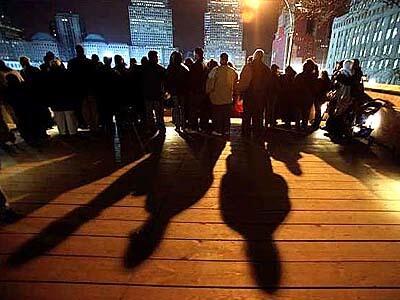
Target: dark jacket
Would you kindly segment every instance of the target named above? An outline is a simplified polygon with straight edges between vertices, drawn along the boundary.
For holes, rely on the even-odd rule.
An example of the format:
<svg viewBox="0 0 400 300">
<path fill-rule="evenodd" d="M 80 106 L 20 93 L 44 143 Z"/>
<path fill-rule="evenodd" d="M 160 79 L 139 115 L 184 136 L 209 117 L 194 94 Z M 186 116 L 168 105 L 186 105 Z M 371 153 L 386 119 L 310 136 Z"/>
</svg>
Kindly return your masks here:
<svg viewBox="0 0 400 300">
<path fill-rule="evenodd" d="M 190 79 L 189 86 L 190 92 L 194 94 L 206 94 L 206 86 L 208 75 L 208 70 L 207 66 L 204 62 L 204 60 L 198 60 L 191 66 L 189 75 Z"/>
<path fill-rule="evenodd" d="M 84 56 L 82 57 L 78 57 L 71 59 L 68 63 L 68 71 L 71 72 L 75 89 L 76 87 L 77 96 L 83 97 L 88 95 L 89 90 L 93 89 L 94 81 L 94 70 L 95 70 L 93 62 L 89 59 Z"/>
<path fill-rule="evenodd" d="M 49 92 L 50 106 L 53 111 L 71 111 L 75 109 L 76 105 L 73 94 L 71 86 L 72 82 L 71 74 L 61 67 L 50 69 L 49 74 L 48 90 Z M 64 87 L 62 86 L 67 87 L 61 90 L 60 91 L 60 87 Z"/>
<path fill-rule="evenodd" d="M 252 101 L 260 104 L 265 102 L 272 93 L 274 89 L 273 88 L 272 75 L 269 67 L 260 61 L 255 61 L 251 63 L 246 65 L 243 69 L 240 76 L 239 87 L 239 91 L 243 93 L 245 101 L 248 99 L 248 101 Z"/>
<path fill-rule="evenodd" d="M 170 65 L 167 69 L 166 86 L 166 90 L 173 96 L 181 96 L 186 94 L 188 90 L 189 76 L 189 70 L 185 65 L 181 64 L 179 65 Z"/>
<path fill-rule="evenodd" d="M 160 65 L 152 63 L 148 63 L 143 69 L 142 77 L 143 83 L 143 96 L 146 101 L 161 101 L 163 97 L 165 90 L 166 73 L 166 69 Z"/>
</svg>

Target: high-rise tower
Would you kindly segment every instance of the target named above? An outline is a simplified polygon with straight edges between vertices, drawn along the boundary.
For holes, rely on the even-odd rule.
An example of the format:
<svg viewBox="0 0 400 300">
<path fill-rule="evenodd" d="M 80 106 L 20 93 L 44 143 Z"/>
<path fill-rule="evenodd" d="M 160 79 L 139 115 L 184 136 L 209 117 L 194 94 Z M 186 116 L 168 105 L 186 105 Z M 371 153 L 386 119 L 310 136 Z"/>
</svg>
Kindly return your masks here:
<svg viewBox="0 0 400 300">
<path fill-rule="evenodd" d="M 69 60 L 75 56 L 75 46 L 82 43 L 85 35 L 85 28 L 81 19 L 78 14 L 66 13 L 57 13 L 55 17 L 55 22 L 57 37 L 60 45 L 62 58 L 65 60 Z"/>
<path fill-rule="evenodd" d="M 174 50 L 173 45 L 173 31 L 172 10 L 169 4 L 169 0 L 132 0 L 128 8 L 129 14 L 129 19 L 132 49 L 131 50 L 131 56 L 139 58 L 146 55 L 149 50 L 155 50 L 159 52 L 160 59 L 162 64 L 166 64 L 168 62 L 170 53 Z"/>
<path fill-rule="evenodd" d="M 205 52 L 206 58 L 210 59 L 213 58 L 218 60 L 221 53 L 226 52 L 230 56 L 230 60 L 238 67 L 244 66 L 246 54 L 243 50 L 243 24 L 241 14 L 241 9 L 240 0 L 208 0 L 207 11 L 205 14 L 205 22 L 204 26 L 205 30 Z"/>
</svg>

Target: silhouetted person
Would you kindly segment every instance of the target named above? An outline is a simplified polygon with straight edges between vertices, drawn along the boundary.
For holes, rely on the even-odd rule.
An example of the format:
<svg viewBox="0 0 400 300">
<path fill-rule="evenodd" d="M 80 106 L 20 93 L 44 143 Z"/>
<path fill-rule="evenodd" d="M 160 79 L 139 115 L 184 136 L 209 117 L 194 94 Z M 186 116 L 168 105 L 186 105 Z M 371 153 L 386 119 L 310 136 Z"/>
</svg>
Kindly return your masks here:
<svg viewBox="0 0 400 300">
<path fill-rule="evenodd" d="M 208 71 L 211 72 L 216 66 L 217 68 L 219 64 L 218 63 L 218 62 L 213 59 L 211 59 L 207 64 Z"/>
<path fill-rule="evenodd" d="M 20 72 L 24 80 L 24 84 L 30 99 L 37 105 L 40 113 L 40 117 L 41 121 L 46 128 L 49 129 L 53 128 L 54 123 L 52 119 L 51 114 L 48 108 L 49 107 L 48 96 L 43 90 L 45 88 L 43 80 L 45 78 L 40 69 L 31 65 L 28 57 L 22 56 L 20 59 L 20 64 L 22 68 Z"/>
<path fill-rule="evenodd" d="M 254 52 L 252 63 L 246 64 L 241 73 L 239 84 L 239 90 L 243 95 L 243 104 L 244 108 L 242 124 L 242 135 L 249 138 L 252 134 L 255 139 L 259 140 L 263 139 L 263 118 L 266 102 L 270 92 L 271 80 L 271 72 L 268 66 L 264 64 L 263 60 L 264 58 L 264 50 L 259 49 Z"/>
<path fill-rule="evenodd" d="M 275 89 L 270 93 L 269 97 L 267 97 L 266 107 L 265 120 L 266 126 L 269 125 L 272 127 L 276 126 L 277 116 L 278 118 L 279 113 L 280 103 L 278 102 L 280 99 L 281 90 L 280 81 L 280 69 L 278 65 L 274 64 L 272 65 L 271 66 L 271 77 L 272 85 L 273 85 Z"/>
<path fill-rule="evenodd" d="M 189 71 L 188 67 L 183 64 L 183 58 L 181 52 L 174 51 L 171 55 L 170 59 L 170 63 L 167 69 L 166 86 L 166 90 L 169 94 L 173 103 L 173 108 L 172 112 L 173 118 L 173 122 L 175 125 L 177 131 L 181 131 L 185 129 L 186 121 L 184 112 L 184 108 L 186 104 L 188 93 L 188 79 Z"/>
<path fill-rule="evenodd" d="M 213 68 L 208 77 L 207 84 L 207 91 L 212 105 L 213 135 L 219 136 L 226 135 L 230 136 L 230 120 L 232 109 L 233 95 L 236 89 L 238 78 L 236 71 L 228 65 L 229 58 L 227 53 L 222 53 L 220 57 L 220 66 Z"/>
<path fill-rule="evenodd" d="M 191 66 L 189 75 L 190 77 L 190 92 L 188 104 L 189 122 L 189 127 L 188 132 L 193 133 L 198 130 L 204 131 L 208 130 L 210 103 L 209 105 L 209 100 L 206 94 L 206 84 L 208 73 L 208 69 L 206 64 L 204 60 L 204 52 L 202 48 L 196 48 L 194 52 L 195 56 L 195 63 Z"/>
<path fill-rule="evenodd" d="M 131 58 L 130 60 L 129 71 L 131 72 L 133 71 L 137 68 L 138 64 L 137 66 L 137 62 L 136 58 Z"/>
<path fill-rule="evenodd" d="M 75 113 L 74 109 L 76 106 L 74 96 L 71 89 L 66 89 L 62 91 L 59 90 L 59 87 L 64 85 L 69 86 L 72 80 L 71 75 L 62 67 L 62 63 L 59 59 L 54 59 L 51 64 L 51 68 L 49 72 L 50 76 L 49 88 L 50 88 L 52 97 L 51 104 L 50 103 L 51 108 L 54 113 L 54 119 L 57 125 L 58 131 L 62 136 L 69 135 L 76 135 L 78 127 L 78 122 Z"/>
<path fill-rule="evenodd" d="M 316 88 L 318 75 L 315 74 L 316 69 L 316 65 L 310 58 L 304 63 L 302 72 L 296 76 L 295 81 L 296 91 L 298 95 L 297 100 L 297 106 L 298 112 L 297 125 L 298 129 L 306 130 L 308 127 L 309 116 L 311 111 L 312 106 L 317 96 Z"/>
<path fill-rule="evenodd" d="M 291 122 L 296 120 L 296 114 L 297 108 L 296 103 L 296 96 L 294 82 L 296 75 L 297 74 L 292 67 L 288 66 L 285 70 L 285 74 L 281 76 L 280 80 L 282 89 L 281 90 L 281 96 L 279 100 L 280 101 L 281 113 L 284 122 L 287 128 L 291 128 Z"/>
<path fill-rule="evenodd" d="M 103 132 L 108 134 L 112 132 L 113 124 L 113 116 L 116 108 L 115 99 L 114 100 L 115 95 L 114 91 L 115 81 L 115 75 L 111 65 L 112 65 L 112 57 L 103 57 L 103 66 L 100 70 L 99 75 L 98 92 L 99 90 L 98 101 L 99 123 L 101 125 Z"/>
<path fill-rule="evenodd" d="M 68 71 L 70 71 L 72 75 L 75 94 L 77 106 L 75 110 L 81 127 L 93 127 L 90 129 L 96 130 L 96 117 L 97 111 L 95 99 L 90 95 L 93 87 L 93 77 L 94 67 L 92 61 L 86 57 L 84 49 L 80 44 L 75 47 L 76 51 L 76 57 L 72 59 L 68 62 Z"/>
<path fill-rule="evenodd" d="M 184 63 L 189 69 L 190 71 L 190 69 L 194 63 L 193 59 L 189 57 L 185 59 Z"/>
<path fill-rule="evenodd" d="M 51 61 L 55 59 L 55 54 L 52 52 L 50 51 L 49 50 L 43 58 L 43 62 L 40 66 L 40 70 L 43 72 L 48 72 L 50 69 L 50 65 Z"/>
<path fill-rule="evenodd" d="M 47 135 L 46 134 L 46 128 L 43 124 L 41 118 L 41 108 L 32 101 L 26 88 L 17 76 L 13 74 L 9 74 L 6 76 L 7 84 L 7 88 L 5 94 L 5 99 L 10 105 L 15 113 L 17 120 L 17 128 L 26 142 L 32 145 L 39 145 Z"/>
<path fill-rule="evenodd" d="M 99 61 L 101 60 L 97 54 L 93 54 L 91 57 L 91 62 L 92 60 L 93 65 L 96 70 L 101 68 L 103 65 L 103 63 Z"/>
<path fill-rule="evenodd" d="M 151 129 L 155 127 L 162 132 L 165 132 L 164 114 L 164 110 L 163 99 L 165 90 L 166 70 L 165 68 L 158 64 L 158 53 L 155 51 L 149 51 L 148 56 L 148 63 L 144 66 L 143 73 L 143 94 L 146 110 L 147 128 Z"/>
<path fill-rule="evenodd" d="M 327 71 L 323 71 L 321 72 L 321 76 L 317 81 L 317 90 L 316 92 L 317 94 L 314 101 L 315 113 L 315 118 L 313 124 L 313 129 L 315 130 L 319 129 L 322 119 L 324 111 L 322 113 L 321 108 L 324 103 L 328 101 L 327 94 L 332 88 L 332 84 Z"/>
</svg>

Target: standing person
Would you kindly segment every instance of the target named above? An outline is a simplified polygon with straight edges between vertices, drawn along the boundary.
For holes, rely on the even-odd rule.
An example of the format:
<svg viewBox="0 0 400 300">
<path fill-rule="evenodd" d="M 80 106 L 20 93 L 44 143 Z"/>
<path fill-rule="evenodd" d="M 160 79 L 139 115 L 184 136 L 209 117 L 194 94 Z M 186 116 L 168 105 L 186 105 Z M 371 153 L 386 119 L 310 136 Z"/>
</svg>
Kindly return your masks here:
<svg viewBox="0 0 400 300">
<path fill-rule="evenodd" d="M 54 113 L 54 118 L 59 132 L 61 136 L 69 135 L 73 136 L 77 134 L 78 121 L 77 121 L 74 110 L 75 106 L 73 94 L 70 87 L 71 85 L 71 80 L 70 75 L 65 69 L 62 65 L 62 62 L 58 59 L 54 59 L 51 64 L 51 68 L 49 72 L 50 82 L 51 95 L 52 99 L 51 104 L 51 108 Z M 63 92 L 59 92 L 59 87 L 63 85 L 67 87 Z"/>
<path fill-rule="evenodd" d="M 148 62 L 145 66 L 143 70 L 142 78 L 143 82 L 143 94 L 145 105 L 146 111 L 147 129 L 150 130 L 155 127 L 163 133 L 165 133 L 164 113 L 164 109 L 163 100 L 165 90 L 166 70 L 165 68 L 158 64 L 159 59 L 157 51 L 149 51 L 148 56 Z"/>
<path fill-rule="evenodd" d="M 72 83 L 74 87 L 77 106 L 75 110 L 79 123 L 80 127 L 84 128 L 88 127 L 93 130 L 96 130 L 96 120 L 97 112 L 96 103 L 91 96 L 93 81 L 93 77 L 94 67 L 92 61 L 85 56 L 84 48 L 80 45 L 75 46 L 76 53 L 76 57 L 72 59 L 68 62 L 68 70 L 71 74 L 73 79 Z"/>
<path fill-rule="evenodd" d="M 212 105 L 213 126 L 213 130 L 212 134 L 217 136 L 230 135 L 230 116 L 232 109 L 233 96 L 238 80 L 238 76 L 234 68 L 230 67 L 228 64 L 229 59 L 228 54 L 222 53 L 220 57 L 220 66 L 213 68 L 208 77 L 206 88 Z"/>
<path fill-rule="evenodd" d="M 190 71 L 190 69 L 194 63 L 193 59 L 189 57 L 185 59 L 184 63 L 189 69 Z"/>
<path fill-rule="evenodd" d="M 18 72 L 13 70 L 7 66 L 4 61 L 0 60 L 0 144 L 3 145 L 8 142 L 15 143 L 15 137 L 13 133 L 9 129 L 7 123 L 13 123 L 17 124 L 17 120 L 14 112 L 11 106 L 7 102 L 5 98 L 7 89 L 7 83 L 6 76 L 9 74 L 13 74 L 19 77 L 22 82 L 23 79 Z"/>
<path fill-rule="evenodd" d="M 189 85 L 190 87 L 190 93 L 188 103 L 189 122 L 189 126 L 188 133 L 194 133 L 198 130 L 201 131 L 205 131 L 208 129 L 209 117 L 209 100 L 206 93 L 206 84 L 208 73 L 208 69 L 206 64 L 204 60 L 204 50 L 201 48 L 196 48 L 194 52 L 195 56 L 195 63 L 191 66 L 189 75 L 190 79 Z"/>
<path fill-rule="evenodd" d="M 130 59 L 129 72 L 135 71 L 134 70 L 137 68 L 138 64 L 137 66 L 137 62 L 136 58 L 132 58 Z"/>
<path fill-rule="evenodd" d="M 274 64 L 272 65 L 271 66 L 271 77 L 272 85 L 275 87 L 274 90 L 267 99 L 266 106 L 266 112 L 265 119 L 266 127 L 268 124 L 271 128 L 272 127 L 276 126 L 277 118 L 280 112 L 279 111 L 280 106 L 278 102 L 281 93 L 280 78 L 280 69 L 278 65 Z"/>
<path fill-rule="evenodd" d="M 46 72 L 50 70 L 50 65 L 51 61 L 55 59 L 55 54 L 52 52 L 50 51 L 49 50 L 43 58 L 43 62 L 40 66 L 40 70 L 43 72 Z"/>
<path fill-rule="evenodd" d="M 128 89 L 128 77 L 129 73 L 124 60 L 121 55 L 115 55 L 114 58 L 115 65 L 113 69 L 114 71 L 114 95 L 116 106 L 116 112 L 115 110 L 116 120 L 117 124 L 120 125 L 125 124 L 126 121 L 128 121 L 128 116 L 127 112 L 129 107 L 130 100 L 125 91 Z"/>
<path fill-rule="evenodd" d="M 285 74 L 281 76 L 281 87 L 282 87 L 281 91 L 280 104 L 282 117 L 286 128 L 291 129 L 291 122 L 296 120 L 296 109 L 294 101 L 297 95 L 296 96 L 294 85 L 294 81 L 297 74 L 291 66 L 287 66 L 285 70 Z"/>
<path fill-rule="evenodd" d="M 316 90 L 317 95 L 315 98 L 314 102 L 315 112 L 315 117 L 314 121 L 312 125 L 314 130 L 315 130 L 319 129 L 322 119 L 324 111 L 323 113 L 321 109 L 321 108 L 324 103 L 328 101 L 327 94 L 332 88 L 332 84 L 327 71 L 322 71 L 321 74 L 320 78 L 318 78 L 317 83 L 317 92 Z"/>
<path fill-rule="evenodd" d="M 183 64 L 183 57 L 180 52 L 174 51 L 171 55 L 170 63 L 167 69 L 166 86 L 166 90 L 170 95 L 172 99 L 174 104 L 173 111 L 173 121 L 175 125 L 178 132 L 183 131 L 185 128 L 186 123 L 184 111 L 185 103 L 187 95 L 188 87 L 188 77 L 189 71 L 188 67 Z"/>
<path fill-rule="evenodd" d="M 298 129 L 306 130 L 308 127 L 308 123 L 311 109 L 317 96 L 316 90 L 317 84 L 317 80 L 318 76 L 315 75 L 316 71 L 316 65 L 312 59 L 307 59 L 303 66 L 303 72 L 302 72 L 296 76 L 295 81 L 296 92 L 298 93 L 298 110 L 297 125 Z"/>
<path fill-rule="evenodd" d="M 98 100 L 99 122 L 104 133 L 108 134 L 112 132 L 114 108 L 114 103 L 113 99 L 114 91 L 114 72 L 111 66 L 112 64 L 112 57 L 103 57 L 103 66 L 100 70 L 99 79 L 99 95 Z"/>
<path fill-rule="evenodd" d="M 39 68 L 32 66 L 28 57 L 22 56 L 20 59 L 20 64 L 22 68 L 20 72 L 22 77 L 23 77 L 25 86 L 31 100 L 34 102 L 38 109 L 38 113 L 40 117 L 41 122 L 46 129 L 51 129 L 54 125 L 54 123 L 49 110 L 49 103 L 47 98 L 42 91 L 42 74 Z"/>
<path fill-rule="evenodd" d="M 257 49 L 253 56 L 253 62 L 246 64 L 241 73 L 239 84 L 239 90 L 243 95 L 243 103 L 244 109 L 242 121 L 242 135 L 245 137 L 250 137 L 252 133 L 254 138 L 259 141 L 263 141 L 263 117 L 267 98 L 270 94 L 271 90 L 271 72 L 268 66 L 263 62 L 264 56 L 264 51 L 261 49 Z"/>
</svg>

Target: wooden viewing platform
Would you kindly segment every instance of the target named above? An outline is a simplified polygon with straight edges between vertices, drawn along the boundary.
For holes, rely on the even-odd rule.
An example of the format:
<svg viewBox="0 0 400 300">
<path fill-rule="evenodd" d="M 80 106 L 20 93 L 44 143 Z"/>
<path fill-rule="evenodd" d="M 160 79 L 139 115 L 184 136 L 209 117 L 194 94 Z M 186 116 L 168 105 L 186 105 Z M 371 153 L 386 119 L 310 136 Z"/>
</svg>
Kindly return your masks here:
<svg viewBox="0 0 400 300">
<path fill-rule="evenodd" d="M 319 132 L 307 137 L 282 131 L 270 132 L 267 152 L 260 146 L 242 140 L 235 127 L 230 141 L 204 136 L 181 137 L 169 127 L 165 139 L 157 137 L 148 143 L 149 154 L 144 155 L 128 135 L 114 142 L 92 137 L 63 140 L 56 137 L 41 151 L 22 146 L 16 153 L 1 154 L 2 166 L 0 183 L 12 202 L 12 206 L 24 215 L 17 223 L 0 226 L 0 300 L 60 300 L 75 299 L 194 300 L 239 299 L 318 300 L 400 300 L 400 169 L 385 153 L 357 142 L 347 145 L 334 145 Z"/>
</svg>

